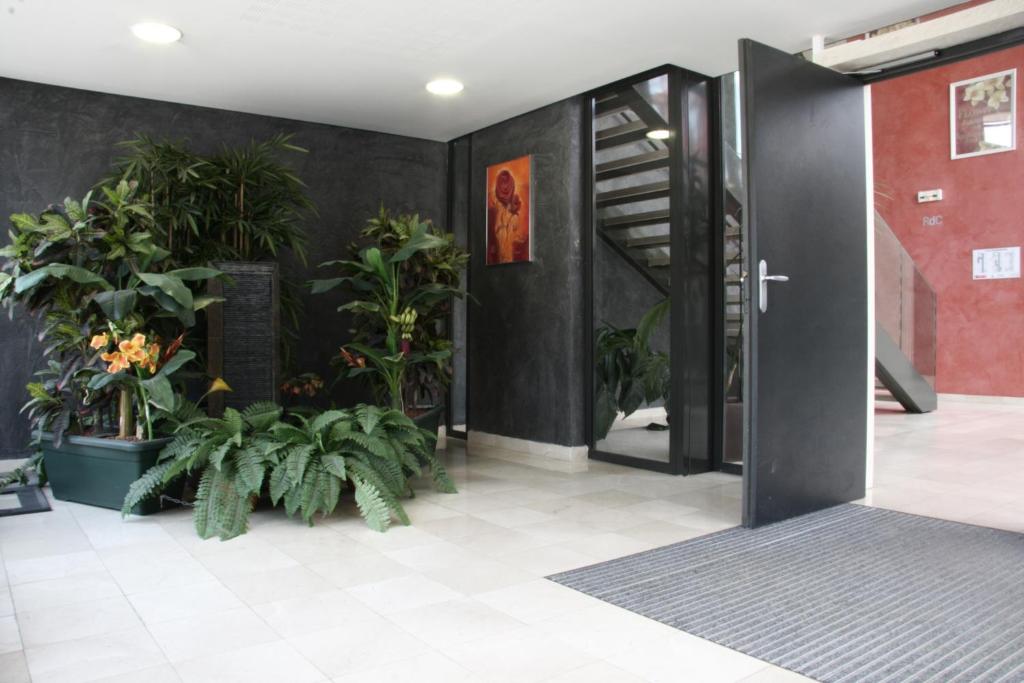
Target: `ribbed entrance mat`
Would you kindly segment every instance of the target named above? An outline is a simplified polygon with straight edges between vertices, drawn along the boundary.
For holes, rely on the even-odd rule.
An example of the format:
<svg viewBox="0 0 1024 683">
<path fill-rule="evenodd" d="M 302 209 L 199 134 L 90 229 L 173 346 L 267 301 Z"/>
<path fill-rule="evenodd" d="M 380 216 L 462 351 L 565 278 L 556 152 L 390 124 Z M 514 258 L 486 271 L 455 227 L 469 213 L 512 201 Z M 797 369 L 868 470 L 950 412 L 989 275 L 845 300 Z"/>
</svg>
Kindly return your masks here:
<svg viewBox="0 0 1024 683">
<path fill-rule="evenodd" d="M 832 683 L 1024 681 L 1024 535 L 857 505 L 845 505 L 757 529 L 736 528 L 550 577 L 554 581 L 674 627 L 816 679 Z"/>
</svg>

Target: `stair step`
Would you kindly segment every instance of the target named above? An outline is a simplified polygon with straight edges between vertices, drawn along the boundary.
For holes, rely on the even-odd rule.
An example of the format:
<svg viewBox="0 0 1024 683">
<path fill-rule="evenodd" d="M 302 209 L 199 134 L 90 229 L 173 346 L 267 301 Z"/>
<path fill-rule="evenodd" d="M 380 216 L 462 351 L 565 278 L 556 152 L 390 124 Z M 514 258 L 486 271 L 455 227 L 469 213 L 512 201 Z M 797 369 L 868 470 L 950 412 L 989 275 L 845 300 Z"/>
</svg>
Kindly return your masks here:
<svg viewBox="0 0 1024 683">
<path fill-rule="evenodd" d="M 608 116 L 621 113 L 630 109 L 629 105 L 615 93 L 613 93 L 603 97 L 596 102 L 594 110 L 595 116 L 600 117 Z"/>
<path fill-rule="evenodd" d="M 647 263 L 649 267 L 655 268 L 668 267 L 671 263 L 670 254 L 656 254 L 647 258 Z"/>
<path fill-rule="evenodd" d="M 646 139 L 647 125 L 641 121 L 632 121 L 627 123 L 597 131 L 595 135 L 595 149 L 602 150 L 639 141 Z"/>
<path fill-rule="evenodd" d="M 608 217 L 601 220 L 601 225 L 603 229 L 622 229 L 662 223 L 667 222 L 670 217 L 670 213 L 667 209 Z"/>
<path fill-rule="evenodd" d="M 646 248 L 651 247 L 666 246 L 670 245 L 671 239 L 671 234 L 658 235 L 632 238 L 626 238 L 626 246 L 629 248 Z"/>
<path fill-rule="evenodd" d="M 603 207 L 640 201 L 661 198 L 669 196 L 669 181 L 664 181 L 604 192 L 597 194 L 596 201 L 598 208 Z"/>
<path fill-rule="evenodd" d="M 661 168 L 667 168 L 669 161 L 669 151 L 664 149 L 602 163 L 596 166 L 596 179 L 599 181 Z"/>
</svg>

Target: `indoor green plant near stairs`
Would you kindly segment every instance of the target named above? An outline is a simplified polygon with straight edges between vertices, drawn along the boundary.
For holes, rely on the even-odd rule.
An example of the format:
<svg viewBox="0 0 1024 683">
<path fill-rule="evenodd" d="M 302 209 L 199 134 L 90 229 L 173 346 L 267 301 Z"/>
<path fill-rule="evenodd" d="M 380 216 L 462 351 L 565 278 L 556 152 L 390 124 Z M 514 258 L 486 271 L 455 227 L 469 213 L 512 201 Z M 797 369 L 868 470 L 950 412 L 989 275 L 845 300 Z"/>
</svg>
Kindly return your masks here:
<svg viewBox="0 0 1024 683">
<path fill-rule="evenodd" d="M 339 359 L 344 377 L 371 376 L 378 400 L 411 416 L 422 427 L 436 434 L 443 406 L 443 395 L 451 375 L 452 342 L 448 339 L 446 321 L 452 298 L 465 296 L 459 281 L 470 255 L 454 243 L 454 236 L 415 215 L 394 216 L 382 207 L 378 215 L 369 221 L 362 234 L 372 242 L 363 249 L 353 246 L 353 259 L 324 262 L 321 266 L 340 269 L 340 277 L 316 280 L 311 283 L 313 293 L 322 293 L 343 285 L 354 298 L 337 309 L 353 314 L 356 332 L 355 340 L 341 347 Z"/>
<path fill-rule="evenodd" d="M 175 401 L 174 377 L 195 355 L 182 347 L 187 330 L 195 324 L 195 312 L 212 302 L 208 297 L 195 297 L 186 282 L 201 282 L 220 275 L 216 270 L 201 267 L 180 269 L 167 268 L 169 252 L 154 244 L 151 236 L 152 214 L 147 198 L 137 196 L 135 184 L 123 180 L 115 188 L 103 187 L 99 200 L 89 195 L 81 202 L 67 199 L 62 207 L 50 207 L 37 217 L 25 213 L 12 216 L 11 245 L 1 250 L 0 299 L 12 315 L 19 306 L 39 320 L 47 365 L 38 382 L 28 385 L 30 399 L 25 408 L 37 431 L 48 477 L 57 498 L 118 509 L 130 483 L 155 462 L 156 455 L 166 442 L 155 428 L 158 412 L 171 409 Z M 152 512 L 153 505 L 136 511 Z"/>
</svg>

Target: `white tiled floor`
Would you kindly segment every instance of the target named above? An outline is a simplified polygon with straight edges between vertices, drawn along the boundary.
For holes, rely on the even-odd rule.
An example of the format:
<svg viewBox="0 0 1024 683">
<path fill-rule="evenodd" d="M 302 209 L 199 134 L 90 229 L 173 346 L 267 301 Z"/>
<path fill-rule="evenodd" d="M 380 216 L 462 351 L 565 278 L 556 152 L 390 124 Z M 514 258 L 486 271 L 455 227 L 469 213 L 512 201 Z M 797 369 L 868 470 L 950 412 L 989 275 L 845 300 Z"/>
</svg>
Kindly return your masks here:
<svg viewBox="0 0 1024 683">
<path fill-rule="evenodd" d="M 378 534 L 365 528 L 352 506 L 311 529 L 275 510 L 256 513 L 250 534 L 227 543 L 196 539 L 186 510 L 121 521 L 115 512 L 57 502 L 52 513 L 0 518 L 0 683 L 68 681 L 229 682 L 400 681 L 713 681 L 780 682 L 806 679 L 546 581 L 547 574 L 701 535 L 739 523 L 740 480 L 717 472 L 683 479 L 594 462 L 587 473 L 562 474 L 472 454 L 453 444 L 447 457 L 461 494 L 444 496 L 425 489 L 407 507 L 415 525 Z M 922 417 L 880 411 L 877 417 L 876 484 L 866 503 L 1024 531 L 1024 407 L 945 403 L 939 412 Z"/>
</svg>

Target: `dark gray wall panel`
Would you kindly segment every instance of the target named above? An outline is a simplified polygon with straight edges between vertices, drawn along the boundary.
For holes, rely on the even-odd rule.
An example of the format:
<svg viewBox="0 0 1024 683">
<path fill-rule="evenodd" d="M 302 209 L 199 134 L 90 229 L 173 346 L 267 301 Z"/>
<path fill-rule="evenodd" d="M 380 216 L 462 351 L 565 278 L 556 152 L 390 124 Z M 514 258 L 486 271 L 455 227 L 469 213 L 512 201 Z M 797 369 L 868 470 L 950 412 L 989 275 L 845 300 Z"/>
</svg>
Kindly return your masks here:
<svg viewBox="0 0 1024 683">
<path fill-rule="evenodd" d="M 113 145 L 141 131 L 155 137 L 186 138 L 199 150 L 215 150 L 220 144 L 239 145 L 280 132 L 295 133 L 294 143 L 309 149 L 309 155 L 294 155 L 291 161 L 321 213 L 308 224 L 311 264 L 339 256 L 381 202 L 397 210 L 414 211 L 443 223 L 446 209 L 446 144 L 346 128 L 83 91 L 0 78 L 0 217 L 16 212 L 36 212 L 66 196 L 81 197 L 107 169 L 116 152 Z M 0 321 L 0 456 L 20 453 L 28 438 L 27 423 L 16 413 L 24 398 L 23 387 L 41 362 L 26 320 Z M 330 379 L 328 360 L 347 338 L 348 323 L 333 311 L 342 298 L 338 294 L 307 298 L 305 334 L 296 370 L 319 372 Z M 283 266 L 283 276 L 302 282 L 312 276 L 314 268 L 287 261 Z M 342 382 L 335 397 L 340 403 L 353 401 L 363 393 Z"/>
<path fill-rule="evenodd" d="M 583 178 L 580 142 L 583 110 L 581 98 L 571 98 L 476 132 L 471 137 L 470 183 L 471 290 L 478 303 L 470 304 L 469 427 L 473 430 L 562 445 L 584 445 L 583 403 L 585 340 L 583 332 L 582 189 Z M 486 166 L 527 154 L 533 154 L 534 263 L 484 266 Z"/>
</svg>

